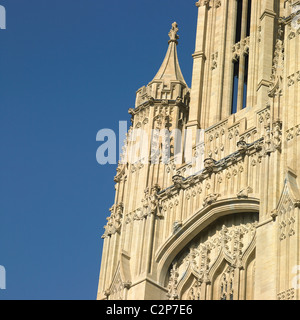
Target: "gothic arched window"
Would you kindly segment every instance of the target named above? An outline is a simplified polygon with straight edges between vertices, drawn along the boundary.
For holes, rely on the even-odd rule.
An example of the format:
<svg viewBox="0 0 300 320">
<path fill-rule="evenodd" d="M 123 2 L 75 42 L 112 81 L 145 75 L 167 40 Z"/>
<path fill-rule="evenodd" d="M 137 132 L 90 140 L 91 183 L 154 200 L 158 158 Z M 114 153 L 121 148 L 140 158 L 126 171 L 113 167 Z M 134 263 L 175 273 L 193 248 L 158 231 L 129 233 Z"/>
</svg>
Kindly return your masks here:
<svg viewBox="0 0 300 320">
<path fill-rule="evenodd" d="M 235 40 L 234 49 L 235 55 L 235 59 L 233 63 L 232 106 L 232 113 L 235 113 L 241 110 L 247 106 L 247 96 L 248 80 L 249 58 L 249 40 L 251 25 L 251 16 L 252 0 L 236 0 L 236 21 Z"/>
</svg>

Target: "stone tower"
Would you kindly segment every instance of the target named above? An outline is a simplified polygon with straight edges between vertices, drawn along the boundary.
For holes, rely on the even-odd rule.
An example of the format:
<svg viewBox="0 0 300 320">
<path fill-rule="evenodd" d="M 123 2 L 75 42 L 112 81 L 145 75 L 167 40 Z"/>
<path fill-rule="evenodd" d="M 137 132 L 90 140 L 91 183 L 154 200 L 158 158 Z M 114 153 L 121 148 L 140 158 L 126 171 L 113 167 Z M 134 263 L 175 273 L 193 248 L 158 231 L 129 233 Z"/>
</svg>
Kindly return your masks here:
<svg viewBox="0 0 300 320">
<path fill-rule="evenodd" d="M 132 122 L 117 171 L 115 201 L 103 235 L 104 243 L 97 299 L 243 300 L 264 299 L 300 299 L 297 273 L 300 268 L 300 161 L 300 57 L 300 1 L 288 0 L 199 0 L 197 30 L 192 81 L 192 85 L 189 89 L 180 70 L 177 54 L 178 26 L 174 23 L 169 34 L 169 47 L 164 61 L 155 78 L 146 86 L 137 91 L 135 108 L 130 110 Z M 191 152 L 185 147 L 188 141 L 191 145 Z M 134 157 L 128 157 L 129 148 Z"/>
</svg>

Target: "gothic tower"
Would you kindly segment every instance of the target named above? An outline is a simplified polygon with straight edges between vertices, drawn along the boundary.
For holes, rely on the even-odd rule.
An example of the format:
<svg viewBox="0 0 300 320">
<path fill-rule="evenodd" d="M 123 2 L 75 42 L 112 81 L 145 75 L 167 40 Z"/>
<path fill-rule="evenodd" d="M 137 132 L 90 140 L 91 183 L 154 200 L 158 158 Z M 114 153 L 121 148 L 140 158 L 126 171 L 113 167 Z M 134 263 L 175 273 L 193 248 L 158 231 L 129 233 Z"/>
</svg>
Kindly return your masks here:
<svg viewBox="0 0 300 320">
<path fill-rule="evenodd" d="M 103 235 L 104 241 L 98 292 L 98 299 L 134 299 L 207 300 L 300 299 L 297 273 L 300 268 L 300 168 L 298 159 L 300 155 L 300 61 L 298 55 L 300 44 L 300 0 L 199 0 L 197 30 L 192 81 L 192 85 L 189 89 L 181 72 L 177 56 L 178 26 L 174 23 L 171 30 L 168 51 L 160 69 L 151 83 L 137 91 L 135 108 L 129 110 L 132 122 L 117 171 L 115 201 Z M 186 146 L 191 143 L 191 152 Z"/>
</svg>

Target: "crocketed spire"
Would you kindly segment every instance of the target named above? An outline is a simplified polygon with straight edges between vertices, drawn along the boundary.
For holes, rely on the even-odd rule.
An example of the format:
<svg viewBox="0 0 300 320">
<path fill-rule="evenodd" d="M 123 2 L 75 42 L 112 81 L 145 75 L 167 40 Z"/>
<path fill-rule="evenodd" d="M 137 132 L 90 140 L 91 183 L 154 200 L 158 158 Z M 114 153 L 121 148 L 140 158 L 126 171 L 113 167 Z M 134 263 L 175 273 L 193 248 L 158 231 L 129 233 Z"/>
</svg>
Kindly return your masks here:
<svg viewBox="0 0 300 320">
<path fill-rule="evenodd" d="M 179 40 L 178 31 L 178 24 L 174 22 L 171 29 L 169 33 L 169 38 L 170 38 L 168 42 L 169 46 L 166 55 L 162 64 L 159 70 L 153 80 L 145 88 L 145 86 L 138 90 L 137 93 L 136 106 L 138 106 L 149 100 L 150 97 L 154 99 L 164 99 L 175 100 L 178 98 L 184 98 L 186 94 L 189 89 L 185 81 L 180 68 L 177 52 L 178 38 Z"/>
</svg>

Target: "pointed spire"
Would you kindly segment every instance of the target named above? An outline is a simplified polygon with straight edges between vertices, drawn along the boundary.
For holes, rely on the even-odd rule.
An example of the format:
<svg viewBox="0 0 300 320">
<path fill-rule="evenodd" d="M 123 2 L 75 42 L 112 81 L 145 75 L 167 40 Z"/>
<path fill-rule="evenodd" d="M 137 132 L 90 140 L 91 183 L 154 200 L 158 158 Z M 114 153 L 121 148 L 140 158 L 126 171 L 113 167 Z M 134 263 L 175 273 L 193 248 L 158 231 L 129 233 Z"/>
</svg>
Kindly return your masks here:
<svg viewBox="0 0 300 320">
<path fill-rule="evenodd" d="M 179 37 L 177 33 L 179 29 L 177 24 L 178 23 L 174 22 L 171 29 L 169 33 L 170 40 L 168 41 L 169 45 L 165 58 L 158 72 L 152 81 L 148 85 L 141 88 L 137 91 L 136 98 L 136 107 L 144 103 L 150 99 L 154 99 L 175 100 L 179 98 L 183 99 L 188 95 L 189 89 L 185 81 L 180 68 L 177 53 L 177 49 L 178 41 Z"/>
<path fill-rule="evenodd" d="M 168 43 L 169 43 L 169 47 L 167 53 L 163 62 L 158 72 L 154 78 L 153 80 L 178 81 L 182 81 L 185 85 L 185 81 L 181 71 L 178 59 L 177 50 L 178 41 L 179 37 L 177 33 L 179 29 L 178 28 L 178 23 L 174 22 L 170 31 L 169 34 L 170 39 Z"/>
</svg>

